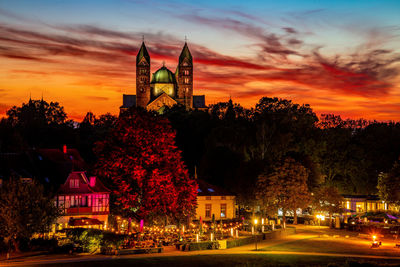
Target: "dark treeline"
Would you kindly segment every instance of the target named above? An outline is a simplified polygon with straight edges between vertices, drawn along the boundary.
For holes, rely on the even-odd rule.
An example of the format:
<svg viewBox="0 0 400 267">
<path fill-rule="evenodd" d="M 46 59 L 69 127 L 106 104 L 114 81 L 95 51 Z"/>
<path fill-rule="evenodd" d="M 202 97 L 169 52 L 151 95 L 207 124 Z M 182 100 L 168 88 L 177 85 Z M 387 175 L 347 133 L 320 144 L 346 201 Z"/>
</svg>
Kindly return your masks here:
<svg viewBox="0 0 400 267">
<path fill-rule="evenodd" d="M 342 194 L 377 194 L 377 179 L 381 172 L 388 172 L 398 159 L 400 152 L 400 124 L 392 122 L 381 122 L 361 120 L 343 120 L 337 115 L 323 115 L 319 120 L 309 105 L 299 105 L 284 99 L 263 97 L 252 109 L 247 109 L 231 101 L 210 105 L 208 112 L 195 110 L 188 111 L 179 106 L 166 109 L 163 115 L 168 118 L 177 134 L 177 144 L 192 175 L 197 168 L 197 173 L 200 178 L 228 189 L 237 195 L 241 204 L 251 205 L 254 199 L 257 178 L 261 173 L 272 169 L 277 163 L 289 157 L 294 159 L 308 169 L 310 177 L 308 183 L 310 190 L 319 185 L 336 186 Z M 96 161 L 93 149 L 97 141 L 104 140 L 118 118 L 110 114 L 95 117 L 90 111 L 80 123 L 68 120 L 63 108 L 57 103 L 35 100 L 30 100 L 27 104 L 11 108 L 7 113 L 7 117 L 0 121 L 0 153 L 19 152 L 34 148 L 60 148 L 64 144 L 78 149 L 88 164 L 93 165 Z"/>
</svg>

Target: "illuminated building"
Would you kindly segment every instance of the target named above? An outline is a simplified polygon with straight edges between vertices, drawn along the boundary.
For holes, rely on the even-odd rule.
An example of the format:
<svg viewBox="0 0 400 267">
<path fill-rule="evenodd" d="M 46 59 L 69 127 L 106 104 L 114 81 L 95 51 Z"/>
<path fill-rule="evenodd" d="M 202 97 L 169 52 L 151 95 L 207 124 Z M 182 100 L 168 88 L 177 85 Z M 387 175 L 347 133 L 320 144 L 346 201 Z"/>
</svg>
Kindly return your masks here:
<svg viewBox="0 0 400 267">
<path fill-rule="evenodd" d="M 56 206 L 62 209 L 63 216 L 58 219 L 57 223 L 64 225 L 67 223 L 71 226 L 98 225 L 102 225 L 107 221 L 109 212 L 109 198 L 110 190 L 105 187 L 97 177 L 87 177 L 84 171 L 75 171 L 70 173 L 64 184 L 60 186 L 60 187 L 55 198 L 55 202 Z"/>
<path fill-rule="evenodd" d="M 162 112 L 166 105 L 170 107 L 177 104 L 183 105 L 188 109 L 194 108 L 201 109 L 205 109 L 205 95 L 193 95 L 193 59 L 186 41 L 179 57 L 179 61 L 175 73 L 171 71 L 164 65 L 160 68 L 150 77 L 150 56 L 143 41 L 136 58 L 136 95 L 123 95 L 123 104 L 120 108 L 122 112 L 134 106 L 141 107 L 151 110 Z"/>
</svg>

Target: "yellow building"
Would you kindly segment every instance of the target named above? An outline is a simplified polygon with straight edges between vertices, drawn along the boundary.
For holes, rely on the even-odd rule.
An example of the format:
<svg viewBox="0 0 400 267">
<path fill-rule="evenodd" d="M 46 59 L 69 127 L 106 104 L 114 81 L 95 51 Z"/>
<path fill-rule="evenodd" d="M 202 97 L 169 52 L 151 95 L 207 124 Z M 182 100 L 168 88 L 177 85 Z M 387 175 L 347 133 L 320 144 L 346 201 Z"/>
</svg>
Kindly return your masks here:
<svg viewBox="0 0 400 267">
<path fill-rule="evenodd" d="M 212 215 L 214 214 L 216 220 L 225 220 L 232 219 L 236 218 L 236 197 L 232 194 L 223 189 L 216 186 L 210 184 L 202 180 L 198 180 L 198 185 L 199 185 L 197 201 L 196 215 L 195 219 L 199 220 L 201 216 L 203 221 L 208 221 L 212 219 Z"/>
<path fill-rule="evenodd" d="M 372 195 L 343 195 L 344 199 L 343 206 L 345 215 L 348 215 L 372 211 L 385 210 L 396 210 L 397 207 L 393 205 L 389 205 L 384 201 L 380 200 L 378 196 Z"/>
</svg>

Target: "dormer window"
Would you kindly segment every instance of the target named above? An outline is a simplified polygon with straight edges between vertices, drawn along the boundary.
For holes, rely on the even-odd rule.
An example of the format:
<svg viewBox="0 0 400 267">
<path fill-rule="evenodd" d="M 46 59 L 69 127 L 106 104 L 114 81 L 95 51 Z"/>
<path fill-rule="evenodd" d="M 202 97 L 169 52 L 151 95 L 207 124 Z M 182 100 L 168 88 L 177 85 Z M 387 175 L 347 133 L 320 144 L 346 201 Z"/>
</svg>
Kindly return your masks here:
<svg viewBox="0 0 400 267">
<path fill-rule="evenodd" d="M 70 188 L 79 188 L 79 179 L 71 179 L 70 182 Z"/>
</svg>

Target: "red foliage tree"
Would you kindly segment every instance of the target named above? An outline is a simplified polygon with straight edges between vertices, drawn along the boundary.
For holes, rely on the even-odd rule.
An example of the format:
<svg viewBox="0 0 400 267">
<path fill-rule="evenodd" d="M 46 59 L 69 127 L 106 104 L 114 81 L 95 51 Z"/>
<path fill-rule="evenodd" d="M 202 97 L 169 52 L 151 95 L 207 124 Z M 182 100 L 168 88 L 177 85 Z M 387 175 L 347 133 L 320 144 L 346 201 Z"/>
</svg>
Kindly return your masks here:
<svg viewBox="0 0 400 267">
<path fill-rule="evenodd" d="M 98 157 L 96 168 L 97 174 L 110 180 L 113 187 L 113 192 L 116 199 L 116 205 L 130 216 L 144 218 L 150 215 L 165 215 L 177 218 L 192 214 L 196 205 L 197 187 L 195 180 L 191 179 L 181 157 L 180 152 L 175 145 L 175 133 L 167 120 L 140 110 L 131 112 L 129 116 L 120 117 L 108 139 L 98 143 L 95 150 Z"/>
</svg>

